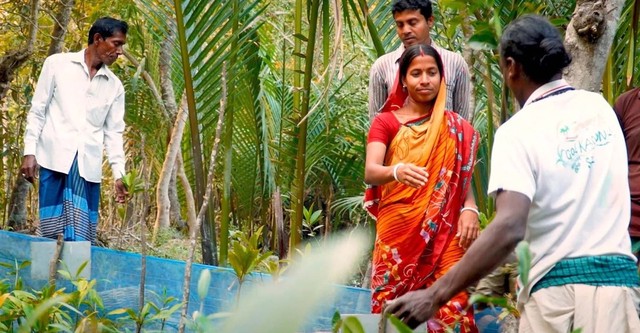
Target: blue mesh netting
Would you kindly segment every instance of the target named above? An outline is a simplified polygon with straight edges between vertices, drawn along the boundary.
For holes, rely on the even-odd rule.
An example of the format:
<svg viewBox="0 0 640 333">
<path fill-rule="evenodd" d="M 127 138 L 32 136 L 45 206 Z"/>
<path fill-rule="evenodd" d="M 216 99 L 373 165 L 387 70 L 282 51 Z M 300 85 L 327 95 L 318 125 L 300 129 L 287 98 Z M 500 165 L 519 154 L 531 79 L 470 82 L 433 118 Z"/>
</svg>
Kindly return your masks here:
<svg viewBox="0 0 640 333">
<path fill-rule="evenodd" d="M 91 247 L 91 279 L 97 279 L 96 288 L 104 303 L 106 312 L 122 308 L 137 309 L 139 300 L 139 289 L 142 257 L 138 254 L 97 247 Z M 232 309 L 236 299 L 237 285 L 234 273 L 230 269 L 198 264 L 193 264 L 190 297 L 188 313 L 190 314 L 203 307 L 203 313 L 208 314 L 220 312 L 227 312 Z M 338 290 L 333 301 L 323 305 L 316 315 L 308 319 L 303 331 L 308 332 L 331 331 L 331 320 L 336 310 L 343 314 L 370 313 L 370 290 L 343 286 L 335 286 Z M 182 293 L 185 263 L 181 261 L 165 259 L 148 256 L 146 260 L 145 300 L 159 302 L 154 293 L 159 294 L 165 293 L 181 301 Z M 28 260 L 32 262 L 31 242 L 54 242 L 49 239 L 35 237 L 12 232 L 0 231 L 0 262 L 11 263 Z M 499 333 L 499 327 L 496 322 L 498 312 L 493 310 L 476 313 L 476 318 L 481 333 Z M 197 281 L 203 269 L 210 269 L 212 278 L 207 297 L 203 305 L 197 296 Z M 20 273 L 27 287 L 39 289 L 47 283 L 46 279 L 36 280 L 30 278 L 29 271 Z M 176 331 L 179 321 L 179 310 L 167 321 L 166 332 Z M 247 284 L 252 285 L 270 277 L 262 274 L 254 274 Z M 11 269 L 0 266 L 0 279 L 5 278 Z M 72 287 L 69 283 L 60 280 L 57 285 Z"/>
<path fill-rule="evenodd" d="M 139 289 L 142 257 L 138 254 L 97 247 L 91 247 L 91 279 L 97 279 L 96 288 L 104 303 L 106 312 L 121 308 L 137 309 L 139 300 Z M 192 272 L 190 298 L 188 313 L 192 313 L 203 306 L 203 313 L 208 314 L 220 312 L 227 312 L 232 309 L 236 299 L 237 284 L 233 271 L 229 269 L 198 264 L 194 264 Z M 164 293 L 181 301 L 185 263 L 181 261 L 165 259 L 148 256 L 146 259 L 145 300 L 154 300 L 156 296 L 151 291 L 157 294 Z M 336 285 L 338 292 L 333 302 L 322 305 L 322 310 L 307 321 L 303 332 L 331 331 L 331 320 L 336 310 L 342 313 L 368 313 L 370 292 L 364 289 Z M 12 232 L 0 231 L 0 262 L 13 263 L 27 260 L 32 261 L 31 242 L 54 242 L 49 239 L 35 237 Z M 203 269 L 210 269 L 212 277 L 208 294 L 203 304 L 198 298 L 196 289 L 198 278 Z M 26 286 L 37 289 L 45 285 L 47 280 L 31 280 L 28 267 L 21 274 Z M 179 310 L 167 322 L 167 331 L 171 332 L 178 328 Z M 270 279 L 264 274 L 254 274 L 246 285 L 258 283 L 263 279 Z M 11 270 L 0 266 L 0 279 L 6 277 Z M 64 282 L 59 282 L 59 286 L 65 286 Z"/>
</svg>

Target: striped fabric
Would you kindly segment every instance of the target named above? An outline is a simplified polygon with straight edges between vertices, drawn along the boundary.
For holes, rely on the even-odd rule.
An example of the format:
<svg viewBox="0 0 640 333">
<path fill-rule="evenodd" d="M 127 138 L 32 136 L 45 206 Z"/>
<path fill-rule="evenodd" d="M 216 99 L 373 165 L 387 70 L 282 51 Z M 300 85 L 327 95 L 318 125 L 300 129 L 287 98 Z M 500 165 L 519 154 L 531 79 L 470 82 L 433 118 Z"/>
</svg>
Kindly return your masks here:
<svg viewBox="0 0 640 333">
<path fill-rule="evenodd" d="M 595 256 L 574 258 L 570 258 L 559 261 L 540 281 L 533 286 L 531 293 L 535 292 L 542 289 L 554 286 L 560 286 L 572 284 L 581 284 L 595 286 L 612 286 L 635 287 L 640 286 L 638 273 L 636 263 L 633 259 L 625 256 L 604 256 Z"/>
<path fill-rule="evenodd" d="M 473 115 L 473 111 L 470 107 L 469 102 L 471 91 L 470 79 L 468 66 L 460 54 L 442 48 L 432 43 L 431 46 L 435 48 L 442 58 L 445 74 L 445 80 L 448 92 L 446 98 L 445 109 L 456 112 L 465 119 L 471 122 Z M 404 51 L 404 47 L 402 44 L 398 49 L 384 55 L 377 59 L 371 68 L 368 95 L 369 93 L 369 113 L 370 119 L 373 119 L 380 111 L 388 97 L 394 84 L 398 69 L 398 60 Z"/>
<path fill-rule="evenodd" d="M 58 234 L 63 233 L 65 241 L 91 241 L 95 246 L 96 231 L 100 193 L 100 183 L 89 182 L 80 177 L 78 169 L 77 155 L 74 160 L 68 175 L 40 167 L 39 197 L 40 207 L 40 224 L 37 230 L 39 236 L 57 239 Z"/>
</svg>

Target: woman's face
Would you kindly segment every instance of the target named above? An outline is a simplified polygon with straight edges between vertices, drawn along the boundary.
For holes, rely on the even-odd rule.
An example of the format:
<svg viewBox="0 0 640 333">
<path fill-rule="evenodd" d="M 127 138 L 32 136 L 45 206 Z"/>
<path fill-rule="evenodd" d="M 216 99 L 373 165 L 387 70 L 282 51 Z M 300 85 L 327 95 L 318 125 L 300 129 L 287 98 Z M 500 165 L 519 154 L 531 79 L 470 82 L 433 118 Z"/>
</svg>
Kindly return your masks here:
<svg viewBox="0 0 640 333">
<path fill-rule="evenodd" d="M 415 101 L 419 103 L 425 103 L 434 101 L 439 91 L 441 82 L 441 76 L 435 59 L 429 55 L 421 55 L 414 58 L 408 68 L 407 73 L 404 79 L 408 95 Z"/>
</svg>

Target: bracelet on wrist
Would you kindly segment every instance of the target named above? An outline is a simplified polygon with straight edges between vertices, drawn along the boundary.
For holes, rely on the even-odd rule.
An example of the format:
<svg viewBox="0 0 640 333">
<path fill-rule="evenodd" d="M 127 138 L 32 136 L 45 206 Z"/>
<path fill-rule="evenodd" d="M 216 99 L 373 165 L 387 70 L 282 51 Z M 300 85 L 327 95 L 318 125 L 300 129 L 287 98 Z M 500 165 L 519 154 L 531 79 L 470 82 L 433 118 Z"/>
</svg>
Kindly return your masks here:
<svg viewBox="0 0 640 333">
<path fill-rule="evenodd" d="M 460 210 L 460 214 L 461 213 L 465 211 L 471 211 L 475 213 L 475 214 L 479 216 L 480 214 L 480 213 L 477 208 L 471 207 L 464 207 Z"/>
<path fill-rule="evenodd" d="M 397 175 L 397 171 L 400 166 L 405 165 L 402 163 L 397 163 L 393 168 L 393 178 L 398 182 L 400 182 Z"/>
</svg>

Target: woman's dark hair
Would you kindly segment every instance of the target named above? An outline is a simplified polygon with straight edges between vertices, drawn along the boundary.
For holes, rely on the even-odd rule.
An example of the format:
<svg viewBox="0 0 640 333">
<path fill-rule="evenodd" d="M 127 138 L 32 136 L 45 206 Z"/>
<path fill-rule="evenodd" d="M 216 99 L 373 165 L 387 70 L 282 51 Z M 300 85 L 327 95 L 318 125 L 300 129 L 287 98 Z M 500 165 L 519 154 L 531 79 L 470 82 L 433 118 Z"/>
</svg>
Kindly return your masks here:
<svg viewBox="0 0 640 333">
<path fill-rule="evenodd" d="M 409 47 L 404 51 L 399 60 L 399 68 L 400 78 L 404 78 L 407 74 L 408 69 L 413 59 L 417 57 L 422 55 L 431 56 L 435 59 L 437 67 L 441 76 L 444 77 L 443 64 L 441 58 L 439 54 L 432 46 L 424 44 L 416 44 Z"/>
<path fill-rule="evenodd" d="M 556 75 L 571 63 L 571 57 L 567 52 L 564 46 L 562 38 L 558 30 L 546 19 L 540 16 L 534 15 L 525 15 L 510 23 L 504 31 L 500 43 L 500 54 L 503 59 L 510 57 L 522 65 L 525 73 L 534 83 L 547 83 Z"/>
<path fill-rule="evenodd" d="M 394 0 L 392 7 L 392 14 L 394 15 L 397 13 L 402 12 L 408 10 L 420 10 L 420 13 L 425 17 L 423 18 L 428 19 L 433 15 L 432 5 L 430 0 Z"/>
<path fill-rule="evenodd" d="M 105 39 L 113 36 L 116 32 L 120 32 L 126 36 L 128 29 L 128 25 L 126 22 L 109 17 L 102 17 L 93 23 L 89 31 L 88 38 L 88 43 L 89 45 L 93 44 L 93 38 L 96 33 L 98 33 Z"/>
</svg>

